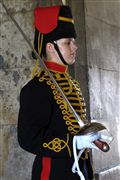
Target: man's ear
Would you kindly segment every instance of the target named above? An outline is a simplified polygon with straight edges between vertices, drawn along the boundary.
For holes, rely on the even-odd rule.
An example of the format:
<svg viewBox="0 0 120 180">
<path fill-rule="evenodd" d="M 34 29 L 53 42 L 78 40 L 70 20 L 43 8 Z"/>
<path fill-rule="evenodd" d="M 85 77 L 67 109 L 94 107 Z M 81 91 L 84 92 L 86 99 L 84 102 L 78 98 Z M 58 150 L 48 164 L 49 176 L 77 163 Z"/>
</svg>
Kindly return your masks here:
<svg viewBox="0 0 120 180">
<path fill-rule="evenodd" d="M 46 49 L 47 51 L 52 53 L 53 52 L 55 51 L 54 45 L 52 43 L 48 42 L 46 45 Z"/>
</svg>

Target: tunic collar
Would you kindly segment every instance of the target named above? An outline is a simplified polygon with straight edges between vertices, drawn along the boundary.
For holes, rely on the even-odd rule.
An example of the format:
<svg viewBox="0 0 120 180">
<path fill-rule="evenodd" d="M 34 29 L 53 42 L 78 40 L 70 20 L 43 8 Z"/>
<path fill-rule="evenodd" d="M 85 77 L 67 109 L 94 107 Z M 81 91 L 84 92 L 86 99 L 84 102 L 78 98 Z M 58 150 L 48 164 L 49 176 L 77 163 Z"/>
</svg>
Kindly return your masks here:
<svg viewBox="0 0 120 180">
<path fill-rule="evenodd" d="M 48 69 L 52 71 L 64 73 L 67 72 L 68 68 L 68 66 L 62 65 L 55 62 L 50 61 L 46 60 L 48 61 L 44 61 L 44 62 Z"/>
</svg>

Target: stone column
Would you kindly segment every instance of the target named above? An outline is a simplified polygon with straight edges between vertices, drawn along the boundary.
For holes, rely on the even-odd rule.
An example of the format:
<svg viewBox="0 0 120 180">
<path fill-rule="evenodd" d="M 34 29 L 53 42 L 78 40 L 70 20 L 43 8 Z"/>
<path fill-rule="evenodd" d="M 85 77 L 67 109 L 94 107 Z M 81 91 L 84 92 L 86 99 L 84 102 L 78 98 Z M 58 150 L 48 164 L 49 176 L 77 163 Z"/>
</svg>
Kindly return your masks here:
<svg viewBox="0 0 120 180">
<path fill-rule="evenodd" d="M 90 115 L 91 119 L 95 119 L 104 124 L 105 124 L 108 129 L 114 137 L 114 141 L 112 142 L 110 151 L 108 153 L 104 153 L 100 151 L 93 151 L 93 155 L 94 167 L 96 173 L 99 180 L 107 180 L 105 179 L 114 180 L 112 179 L 118 180 L 120 176 L 120 146 L 119 139 L 120 135 L 119 131 L 120 127 L 120 1 L 98 0 L 85 0 L 85 13 L 86 35 L 87 56 L 88 70 L 88 83 L 89 87 L 90 107 Z"/>
</svg>

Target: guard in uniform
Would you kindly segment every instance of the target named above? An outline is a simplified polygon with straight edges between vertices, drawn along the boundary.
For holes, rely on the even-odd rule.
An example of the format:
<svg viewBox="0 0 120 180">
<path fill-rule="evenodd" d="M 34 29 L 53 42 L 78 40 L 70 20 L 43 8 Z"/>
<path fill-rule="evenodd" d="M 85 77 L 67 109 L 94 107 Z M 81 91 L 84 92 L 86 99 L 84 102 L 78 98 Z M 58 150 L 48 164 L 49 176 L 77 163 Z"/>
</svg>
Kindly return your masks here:
<svg viewBox="0 0 120 180">
<path fill-rule="evenodd" d="M 36 72 L 34 78 L 25 85 L 22 89 L 20 95 L 20 107 L 18 123 L 18 140 L 21 147 L 27 151 L 36 155 L 32 171 L 32 180 L 77 180 L 81 178 L 76 174 L 72 173 L 72 166 L 74 161 L 73 156 L 73 149 L 72 144 L 73 136 L 77 134 L 80 130 L 80 127 L 74 116 L 71 112 L 67 104 L 58 91 L 48 75 L 44 69 L 40 69 L 40 70 Z M 77 47 L 73 42 L 76 37 L 76 33 L 74 27 L 74 21 L 71 12 L 70 8 L 67 6 L 53 6 L 51 7 L 37 7 L 34 12 L 35 18 L 35 36 L 34 45 L 36 50 L 43 59 L 47 67 L 67 97 L 71 104 L 79 115 L 82 120 L 86 123 L 86 112 L 84 100 L 78 82 L 71 77 L 68 72 L 68 65 L 73 63 L 74 60 Z M 90 160 L 89 155 L 88 149 L 86 149 L 82 155 L 79 161 L 80 168 L 86 180 L 93 180 L 93 173 Z M 64 45 L 63 49 L 71 43 L 74 53 L 72 52 L 71 56 L 73 61 L 67 61 L 63 51 L 61 52 L 58 41 L 63 39 Z M 48 55 L 50 54 L 46 52 L 48 48 L 53 57 L 58 57 L 55 59 Z M 57 58 L 60 62 L 56 61 Z M 67 45 L 64 43 L 69 43 Z"/>
</svg>

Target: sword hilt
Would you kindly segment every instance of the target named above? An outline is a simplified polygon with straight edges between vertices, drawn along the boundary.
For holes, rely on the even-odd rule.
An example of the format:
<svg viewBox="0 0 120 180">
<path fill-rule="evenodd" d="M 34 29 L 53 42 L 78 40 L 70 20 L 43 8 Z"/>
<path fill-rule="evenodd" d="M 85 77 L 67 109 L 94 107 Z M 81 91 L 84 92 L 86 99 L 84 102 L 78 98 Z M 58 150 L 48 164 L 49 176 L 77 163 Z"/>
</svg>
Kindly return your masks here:
<svg viewBox="0 0 120 180">
<path fill-rule="evenodd" d="M 110 146 L 105 142 L 100 140 L 96 140 L 93 142 L 101 151 L 106 152 L 108 152 L 110 150 Z"/>
<path fill-rule="evenodd" d="M 81 129 L 79 133 L 76 135 L 81 135 L 90 134 L 101 131 L 102 130 L 106 129 L 106 127 L 102 124 L 97 122 L 93 122 L 91 123 L 85 124 Z M 96 140 L 93 142 L 100 150 L 104 152 L 108 152 L 110 149 L 110 147 L 107 142 L 102 141 L 98 139 L 99 140 Z"/>
</svg>

